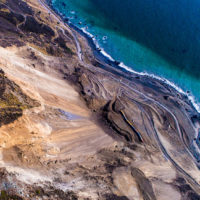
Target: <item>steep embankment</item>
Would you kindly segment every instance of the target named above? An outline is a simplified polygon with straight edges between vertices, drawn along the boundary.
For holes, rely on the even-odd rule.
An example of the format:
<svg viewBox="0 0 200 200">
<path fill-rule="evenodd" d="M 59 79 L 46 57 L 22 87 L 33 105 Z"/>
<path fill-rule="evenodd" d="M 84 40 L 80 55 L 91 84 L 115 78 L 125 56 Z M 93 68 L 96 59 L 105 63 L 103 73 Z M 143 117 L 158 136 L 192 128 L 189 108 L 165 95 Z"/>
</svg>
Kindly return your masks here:
<svg viewBox="0 0 200 200">
<path fill-rule="evenodd" d="M 30 0 L 25 1 L 0 0 L 0 66 L 2 70 L 0 78 L 0 112 L 1 116 L 0 141 L 1 158 L 0 163 L 1 170 L 0 199 L 113 199 L 199 199 L 200 174 L 197 161 L 198 155 L 198 146 L 193 139 L 197 134 L 199 123 L 198 115 L 189 103 L 186 98 L 164 84 L 149 78 L 126 74 L 103 63 L 95 58 L 85 39 L 65 25 L 48 8 L 43 2 Z"/>
</svg>

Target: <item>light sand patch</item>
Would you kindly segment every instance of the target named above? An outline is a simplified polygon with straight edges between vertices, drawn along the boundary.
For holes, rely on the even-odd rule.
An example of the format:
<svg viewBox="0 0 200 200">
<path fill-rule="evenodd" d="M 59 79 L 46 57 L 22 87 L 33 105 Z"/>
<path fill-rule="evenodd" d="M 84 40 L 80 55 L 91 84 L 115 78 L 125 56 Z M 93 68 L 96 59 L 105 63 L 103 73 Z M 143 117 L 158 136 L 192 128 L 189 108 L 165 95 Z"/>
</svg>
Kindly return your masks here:
<svg viewBox="0 0 200 200">
<path fill-rule="evenodd" d="M 177 152 L 176 146 L 173 146 L 168 140 L 168 139 L 160 134 L 160 136 L 159 136 L 161 141 L 164 145 L 172 159 L 176 160 L 176 163 L 195 179 L 199 184 L 200 182 L 200 172 L 194 161 L 194 159 L 190 154 L 188 151 L 182 151 L 181 153 Z"/>
<path fill-rule="evenodd" d="M 172 167 L 171 163 L 166 161 L 167 162 L 153 163 L 144 160 L 140 162 L 135 162 L 134 165 L 138 167 L 144 173 L 146 177 L 158 177 L 160 179 L 164 180 L 166 182 L 172 182 L 176 177 L 176 172 Z"/>
<path fill-rule="evenodd" d="M 113 172 L 114 182 L 115 186 L 116 186 L 118 191 L 113 191 L 120 193 L 117 195 L 126 196 L 131 200 L 142 200 L 142 197 L 141 197 L 139 192 L 137 188 L 137 184 L 132 175 L 131 174 L 130 170 L 126 169 L 128 168 L 118 168 Z"/>
<path fill-rule="evenodd" d="M 179 192 L 174 188 L 170 185 L 159 181 L 153 181 L 152 183 L 157 199 L 162 200 L 180 200 L 181 198 L 181 196 Z"/>
<path fill-rule="evenodd" d="M 69 84 L 56 75 L 53 70 L 53 59 L 52 62 L 52 66 L 49 66 L 49 57 L 42 56 L 44 65 L 37 68 L 31 68 L 29 64 L 29 59 L 20 55 L 20 50 L 13 47 L 6 49 L 0 48 L 0 66 L 5 72 L 8 77 L 15 82 L 22 88 L 23 92 L 39 102 L 41 106 L 24 111 L 22 117 L 21 117 L 11 124 L 0 127 L 0 138 L 2 150 L 4 150 L 3 157 L 4 166 L 8 166 L 10 171 L 14 171 L 19 174 L 25 174 L 24 180 L 21 176 L 20 180 L 27 181 L 32 178 L 32 181 L 39 181 L 39 175 L 32 173 L 32 169 L 36 168 L 45 171 L 47 163 L 51 161 L 61 161 L 67 158 L 73 158 L 74 162 L 80 162 L 90 155 L 95 153 L 102 148 L 107 147 L 113 144 L 114 140 L 103 131 L 100 127 L 90 120 L 91 113 L 79 96 L 78 92 Z M 67 117 L 62 114 L 59 109 L 67 113 L 68 113 Z M 38 70 L 45 66 L 45 71 Z M 69 112 L 71 116 L 76 116 L 76 118 L 72 117 L 69 119 Z M 25 47 L 21 48 L 23 52 Z M 35 180 L 32 176 L 36 176 Z"/>
<path fill-rule="evenodd" d="M 89 111 L 81 100 L 79 94 L 74 89 L 74 88 L 65 81 L 52 75 L 54 70 L 52 68 L 49 75 L 47 71 L 43 72 L 36 69 L 32 68 L 26 64 L 27 60 L 22 59 L 21 57 L 16 55 L 11 49 L 6 49 L 0 48 L 0 56 L 1 60 L 0 65 L 1 67 L 6 73 L 9 78 L 19 84 L 20 87 L 22 88 L 24 92 L 28 92 L 29 95 L 32 94 L 31 96 L 37 97 L 36 99 L 40 100 L 42 104 L 45 104 L 56 107 L 60 107 L 71 112 L 75 114 L 80 114 L 83 116 L 89 116 Z"/>
<path fill-rule="evenodd" d="M 22 168 L 17 166 L 10 165 L 4 162 L 3 159 L 2 152 L 2 148 L 0 151 L 0 167 L 5 167 L 8 172 L 10 173 L 14 173 L 19 181 L 25 182 L 26 184 L 41 183 L 48 182 L 52 182 L 52 180 L 51 178 L 46 176 L 47 175 L 43 175 L 38 172 L 34 170 Z"/>
</svg>

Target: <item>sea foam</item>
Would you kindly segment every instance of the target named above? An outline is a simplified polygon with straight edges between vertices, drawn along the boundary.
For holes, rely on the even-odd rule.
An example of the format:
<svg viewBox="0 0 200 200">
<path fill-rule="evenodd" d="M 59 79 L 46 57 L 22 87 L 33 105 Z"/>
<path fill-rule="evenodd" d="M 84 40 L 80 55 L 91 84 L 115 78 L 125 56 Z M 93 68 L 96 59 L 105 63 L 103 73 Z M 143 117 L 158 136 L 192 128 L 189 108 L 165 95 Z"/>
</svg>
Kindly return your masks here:
<svg viewBox="0 0 200 200">
<path fill-rule="evenodd" d="M 120 64 L 118 66 L 124 69 L 129 72 L 143 76 L 148 76 L 160 81 L 161 81 L 170 86 L 176 90 L 180 93 L 188 97 L 189 100 L 192 104 L 198 113 L 200 113 L 200 107 L 199 103 L 196 102 L 195 97 L 191 94 L 189 94 L 185 92 L 179 87 L 174 83 L 166 79 L 155 75 L 156 74 L 152 74 L 145 72 L 138 72 L 129 67 L 122 62 L 120 62 Z M 100 53 L 109 60 L 113 62 L 115 61 L 112 57 L 112 56 L 107 53 L 103 48 L 101 48 L 98 42 L 93 35 L 86 30 L 86 28 L 82 28 L 76 27 L 77 28 L 80 30 L 90 38 L 94 41 L 93 42 L 97 49 L 100 49 Z"/>
<path fill-rule="evenodd" d="M 200 113 L 200 104 L 196 101 L 194 96 L 185 92 L 178 86 L 174 83 L 162 77 L 160 77 L 154 74 L 152 74 L 145 72 L 138 72 L 134 70 L 130 67 L 126 65 L 122 62 L 120 62 L 118 66 L 125 70 L 134 74 L 137 74 L 143 76 L 147 76 L 163 82 L 164 83 L 170 86 L 176 90 L 181 94 L 187 96 L 188 99 L 191 103 L 197 112 Z M 107 59 L 113 62 L 117 61 L 102 48 L 100 46 L 94 35 L 93 35 L 89 32 L 87 27 L 83 27 L 81 28 L 75 25 L 69 20 L 68 20 L 67 24 L 73 28 L 75 28 L 92 40 L 94 45 L 95 45 L 96 49 L 99 49 L 99 53 L 100 53 Z M 60 16 L 63 17 L 63 14 L 58 11 L 58 9 L 55 9 Z"/>
</svg>

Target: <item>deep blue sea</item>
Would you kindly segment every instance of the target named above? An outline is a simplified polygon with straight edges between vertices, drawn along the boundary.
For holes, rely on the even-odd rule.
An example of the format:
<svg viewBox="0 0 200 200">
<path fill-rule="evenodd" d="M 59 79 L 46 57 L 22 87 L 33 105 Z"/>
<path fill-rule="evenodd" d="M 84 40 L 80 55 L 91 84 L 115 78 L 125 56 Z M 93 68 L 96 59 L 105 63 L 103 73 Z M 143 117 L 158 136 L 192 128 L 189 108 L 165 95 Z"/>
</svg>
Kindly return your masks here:
<svg viewBox="0 0 200 200">
<path fill-rule="evenodd" d="M 53 7 L 65 16 L 76 26 L 85 30 L 94 36 L 100 47 L 114 59 L 122 62 L 131 69 L 138 72 L 144 72 L 158 76 L 166 79 L 173 83 L 185 92 L 188 91 L 195 97 L 196 103 L 200 102 L 200 0 L 52 0 Z"/>
</svg>

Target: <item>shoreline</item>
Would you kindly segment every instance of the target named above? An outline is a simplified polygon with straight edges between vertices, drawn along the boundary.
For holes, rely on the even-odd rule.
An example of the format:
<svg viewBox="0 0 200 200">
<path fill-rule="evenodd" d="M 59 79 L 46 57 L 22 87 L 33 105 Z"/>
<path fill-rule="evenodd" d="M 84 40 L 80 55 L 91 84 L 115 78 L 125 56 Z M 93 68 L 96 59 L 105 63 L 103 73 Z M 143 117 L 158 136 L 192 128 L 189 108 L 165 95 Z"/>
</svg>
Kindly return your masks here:
<svg viewBox="0 0 200 200">
<path fill-rule="evenodd" d="M 148 84 L 152 85 L 152 83 L 157 83 L 154 85 L 159 85 L 172 93 L 172 96 L 187 104 L 192 110 L 188 110 L 185 105 L 183 107 L 188 116 L 190 117 L 194 126 L 195 126 L 195 122 L 191 119 L 200 118 L 200 109 L 199 105 L 195 103 L 195 97 L 192 96 L 185 92 L 180 88 L 173 83 L 166 79 L 164 79 L 155 75 L 142 72 L 137 72 L 124 65 L 122 68 L 123 63 L 115 61 L 110 55 L 103 51 L 98 49 L 100 49 L 98 44 L 94 38 L 90 33 L 83 29 L 81 29 L 76 26 L 67 19 L 67 21 L 63 15 L 55 10 L 51 4 L 51 0 L 44 0 L 48 5 L 53 12 L 61 19 L 62 23 L 66 23 L 71 30 L 76 32 L 86 40 L 86 42 L 91 49 L 92 54 L 94 57 L 94 61 L 98 63 L 94 65 L 112 74 L 116 75 L 116 80 L 121 77 L 125 78 L 130 84 L 125 84 L 130 90 L 137 91 L 129 85 L 133 84 L 133 85 L 137 82 L 136 78 L 137 79 L 141 80 L 139 84 L 140 84 L 145 88 Z M 138 92 L 144 96 L 144 98 L 151 99 L 159 106 L 163 109 L 172 114 L 172 116 L 176 119 L 175 115 L 173 115 L 173 111 L 168 110 L 168 105 L 163 104 L 162 100 L 158 98 L 152 97 L 151 94 Z M 74 36 L 77 41 L 79 40 L 79 36 L 75 34 Z M 81 56 L 81 61 L 84 62 L 84 58 L 83 60 Z M 188 149 L 191 155 L 192 151 Z M 77 47 L 78 54 L 83 52 L 79 52 Z M 150 86 L 151 87 L 155 89 L 154 86 Z M 120 82 L 122 80 L 117 80 Z M 180 130 L 179 128 L 179 132 L 181 132 Z M 176 126 L 179 127 L 179 125 Z"/>
<path fill-rule="evenodd" d="M 70 27 L 42 0 L 28 0 L 26 4 L 23 0 L 6 1 L 7 10 L 1 10 L 0 41 L 1 88 L 3 93 L 1 97 L 1 121 L 0 171 L 2 184 L 10 187 L 1 188 L 9 195 L 16 195 L 24 200 L 47 199 L 52 200 L 75 199 L 107 200 L 114 199 L 145 199 L 148 195 L 149 199 L 186 199 L 191 200 L 200 198 L 200 146 L 199 141 L 200 117 L 186 96 L 181 94 L 167 84 L 148 76 L 131 73 L 118 66 L 118 62 L 112 62 L 100 53 L 91 38 L 74 27 Z M 19 15 L 23 16 L 20 24 L 10 26 L 10 20 Z M 17 116 L 19 109 L 23 110 Z M 15 33 L 17 28 L 20 33 Z M 19 42 L 23 43 L 18 46 Z"/>
<path fill-rule="evenodd" d="M 199 120 L 199 112 L 195 108 L 191 101 L 188 97 L 188 95 L 179 91 L 167 82 L 167 81 L 160 78 L 156 79 L 155 76 L 149 76 L 148 74 L 132 73 L 123 68 L 122 68 L 113 61 L 110 60 L 101 53 L 97 48 L 93 39 L 88 35 L 74 25 L 62 18 L 62 15 L 56 13 L 57 18 L 61 19 L 62 23 L 64 24 L 66 23 L 73 33 L 73 31 L 77 32 L 80 36 L 74 34 L 74 39 L 78 41 L 81 35 L 85 40 L 86 38 L 86 42 L 91 49 L 91 52 L 94 58 L 89 61 L 97 68 L 96 72 L 103 70 L 108 73 L 110 73 L 111 77 L 120 84 L 122 84 L 122 88 L 125 87 L 129 89 L 136 94 L 143 96 L 144 99 L 151 102 L 159 107 L 166 112 L 170 113 L 171 116 L 174 120 L 180 138 L 182 138 L 181 128 L 179 127 L 179 123 L 176 115 L 176 111 L 172 111 L 173 106 L 175 110 L 181 109 L 190 119 L 194 128 L 195 123 L 192 119 L 197 117 Z M 168 99 L 168 95 L 178 100 L 177 104 L 179 100 L 185 103 L 185 105 L 180 105 L 183 107 L 180 107 L 177 105 L 170 106 L 171 103 L 167 103 L 168 100 L 164 103 L 163 99 L 161 99 L 162 95 L 166 95 Z M 176 163 L 169 155 L 163 146 L 160 145 L 164 155 L 167 156 L 176 169 L 182 173 L 184 173 L 190 179 L 191 177 L 180 167 Z M 79 58 L 81 64 L 81 61 L 84 65 L 84 59 L 80 58 L 79 54 L 84 56 L 85 55 L 78 51 L 79 48 L 77 46 L 79 44 L 76 44 L 77 49 L 77 55 Z M 191 149 L 185 143 L 188 154 L 193 157 Z M 152 97 L 151 89 L 156 90 L 156 94 L 160 96 L 158 97 L 154 96 Z M 141 86 L 142 92 L 140 90 L 133 88 L 134 84 Z M 86 97 L 88 94 L 90 97 L 90 89 L 88 90 L 89 94 L 83 89 L 82 93 L 85 93 Z M 159 94 L 159 89 L 162 88 L 166 91 Z M 199 185 L 193 178 L 192 183 Z M 90 69 L 90 65 L 85 64 L 87 68 Z M 157 134 L 157 140 L 162 144 Z M 125 78 L 124 81 L 121 81 L 121 77 Z M 81 85 L 82 89 L 86 85 Z M 83 69 L 83 73 L 87 73 Z M 87 96 L 85 101 L 88 101 Z M 196 159 L 195 163 L 198 165 Z M 52 6 L 48 4 L 48 7 Z M 57 12 L 54 9 L 53 12 Z M 93 64 L 93 61 L 97 63 Z M 191 109 L 187 109 L 188 106 Z M 92 88 L 91 86 L 88 88 Z M 150 90 L 147 88 L 151 88 Z"/>
<path fill-rule="evenodd" d="M 195 111 L 199 114 L 200 114 L 200 104 L 196 101 L 195 96 L 189 93 L 185 92 L 178 86 L 173 82 L 172 82 L 167 79 L 161 77 L 154 74 L 150 74 L 146 72 L 138 72 L 125 65 L 123 62 L 114 60 L 107 52 L 105 52 L 103 48 L 102 49 L 96 40 L 95 40 L 93 35 L 88 32 L 85 28 L 80 28 L 75 25 L 68 20 L 70 19 L 65 19 L 65 18 L 62 13 L 60 13 L 54 8 L 52 4 L 52 0 L 44 0 L 44 4 L 45 2 L 52 11 L 61 19 L 63 23 L 65 23 L 71 28 L 77 32 L 86 39 L 90 47 L 91 48 L 95 58 L 99 61 L 107 64 L 114 68 L 113 71 L 117 70 L 116 69 L 120 71 L 124 74 L 125 73 L 130 77 L 134 75 L 138 76 L 138 75 L 142 77 L 152 79 L 158 81 L 162 84 L 175 90 L 180 94 L 186 97 L 187 99 L 191 104 Z"/>
</svg>

